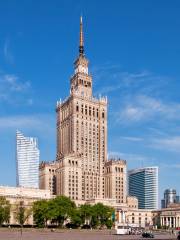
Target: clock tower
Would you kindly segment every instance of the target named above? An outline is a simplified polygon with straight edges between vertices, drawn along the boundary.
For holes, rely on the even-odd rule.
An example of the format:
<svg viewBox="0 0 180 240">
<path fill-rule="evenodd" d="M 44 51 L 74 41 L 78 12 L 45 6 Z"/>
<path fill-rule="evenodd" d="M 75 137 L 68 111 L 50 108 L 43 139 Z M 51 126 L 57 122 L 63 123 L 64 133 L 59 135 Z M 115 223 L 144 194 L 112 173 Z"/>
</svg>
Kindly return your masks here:
<svg viewBox="0 0 180 240">
<path fill-rule="evenodd" d="M 83 27 L 82 18 L 81 16 L 80 23 L 80 36 L 79 51 L 79 55 L 75 62 L 74 63 L 74 67 L 75 71 L 70 81 L 71 81 L 71 94 L 77 94 L 82 96 L 91 97 L 92 95 L 92 77 L 89 75 L 88 70 L 88 61 L 85 57 L 84 52 L 84 48 L 83 31 Z"/>
<path fill-rule="evenodd" d="M 88 61 L 85 56 L 84 51 L 83 28 L 82 17 L 80 20 L 80 30 L 79 53 L 77 58 L 74 63 L 74 73 L 70 80 L 70 96 L 63 101 L 57 102 L 56 110 L 57 114 L 57 156 L 56 158 L 59 163 L 59 167 L 56 171 L 57 175 L 57 195 L 64 195 L 76 200 L 84 201 L 97 198 L 102 200 L 105 196 L 105 181 L 104 177 L 105 169 L 105 164 L 107 160 L 107 98 L 103 97 L 95 98 L 92 93 L 92 78 L 88 71 Z"/>
</svg>

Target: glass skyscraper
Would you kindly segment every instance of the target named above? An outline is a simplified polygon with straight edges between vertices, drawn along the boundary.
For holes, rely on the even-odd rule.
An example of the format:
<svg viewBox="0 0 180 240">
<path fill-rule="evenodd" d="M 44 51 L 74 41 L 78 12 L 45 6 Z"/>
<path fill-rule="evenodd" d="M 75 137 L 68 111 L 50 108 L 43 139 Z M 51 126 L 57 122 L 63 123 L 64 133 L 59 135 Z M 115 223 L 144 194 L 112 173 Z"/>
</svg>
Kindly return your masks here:
<svg viewBox="0 0 180 240">
<path fill-rule="evenodd" d="M 29 137 L 25 137 L 20 131 L 17 131 L 16 134 L 16 176 L 17 186 L 27 187 L 34 188 L 39 188 L 39 160 L 40 152 L 38 148 L 38 143 L 36 138 Z"/>
<path fill-rule="evenodd" d="M 129 184 L 128 183 L 129 191 L 129 195 L 132 196 L 136 196 L 138 199 L 138 205 L 139 209 L 158 209 L 158 167 L 146 167 L 144 168 L 143 168 L 132 170 L 128 172 Z"/>
<path fill-rule="evenodd" d="M 180 197 L 176 195 L 176 190 L 174 189 L 169 188 L 171 189 L 166 189 L 164 192 L 164 199 L 161 200 L 161 207 L 163 208 L 167 208 L 169 204 L 179 203 L 180 202 L 179 199 Z"/>
</svg>

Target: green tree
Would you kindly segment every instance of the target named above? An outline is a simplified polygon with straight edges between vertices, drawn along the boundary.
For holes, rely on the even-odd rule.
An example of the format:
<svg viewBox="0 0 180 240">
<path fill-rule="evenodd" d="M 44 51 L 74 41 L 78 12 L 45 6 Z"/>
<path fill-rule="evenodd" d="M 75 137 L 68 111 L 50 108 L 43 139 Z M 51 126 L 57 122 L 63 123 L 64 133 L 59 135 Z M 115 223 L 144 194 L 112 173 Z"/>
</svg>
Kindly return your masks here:
<svg viewBox="0 0 180 240">
<path fill-rule="evenodd" d="M 94 205 L 93 208 L 92 225 L 95 227 L 99 226 L 101 227 L 105 225 L 105 226 L 109 228 L 112 224 L 112 219 L 111 221 L 113 210 L 114 212 L 113 208 L 109 207 L 110 206 L 106 206 L 101 203 L 98 203 Z"/>
<path fill-rule="evenodd" d="M 93 208 L 92 206 L 88 204 L 83 204 L 85 205 L 81 205 L 79 211 L 80 211 L 80 215 L 82 219 L 82 221 L 84 224 L 87 223 L 91 225 L 91 221 L 93 214 Z"/>
<path fill-rule="evenodd" d="M 7 201 L 5 197 L 0 197 L 0 225 L 1 227 L 4 222 L 7 223 L 9 223 L 10 215 L 10 204 L 8 200 Z"/>
<path fill-rule="evenodd" d="M 35 224 L 39 227 L 46 227 L 47 225 L 47 221 L 48 221 L 50 217 L 49 212 L 49 202 L 46 200 L 42 200 L 34 202 L 33 207 L 33 217 Z"/>
<path fill-rule="evenodd" d="M 22 228 L 24 224 L 31 214 L 32 213 L 32 209 L 25 206 L 23 201 L 20 201 L 16 208 L 16 219 L 21 226 Z"/>
<path fill-rule="evenodd" d="M 76 210 L 76 206 L 74 202 L 70 200 L 70 198 L 63 196 L 57 196 L 57 197 L 49 202 L 49 208 L 50 210 L 49 215 L 52 221 L 57 223 L 58 225 L 58 226 L 62 227 L 63 224 L 66 219 L 71 219 L 72 214 L 74 210 L 75 208 Z"/>
<path fill-rule="evenodd" d="M 76 228 L 81 226 L 81 225 L 83 222 L 80 211 L 80 209 L 74 209 L 71 213 L 71 217 L 70 215 L 72 227 Z"/>
</svg>

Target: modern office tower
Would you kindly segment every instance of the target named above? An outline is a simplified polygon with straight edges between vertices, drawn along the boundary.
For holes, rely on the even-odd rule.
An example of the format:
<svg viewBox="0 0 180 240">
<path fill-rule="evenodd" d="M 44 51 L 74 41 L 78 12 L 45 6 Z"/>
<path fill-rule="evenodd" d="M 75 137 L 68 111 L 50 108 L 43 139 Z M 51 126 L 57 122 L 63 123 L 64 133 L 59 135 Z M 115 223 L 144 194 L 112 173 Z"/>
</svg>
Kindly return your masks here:
<svg viewBox="0 0 180 240">
<path fill-rule="evenodd" d="M 20 131 L 16 131 L 16 169 L 17 173 L 16 174 L 17 182 L 17 186 L 35 188 L 39 188 L 39 160 L 40 152 L 38 148 L 37 138 L 27 137 L 25 137 Z"/>
<path fill-rule="evenodd" d="M 86 200 L 94 198 L 104 198 L 104 179 L 105 165 L 107 154 L 107 98 L 103 97 L 95 98 L 92 93 L 92 77 L 89 73 L 88 68 L 88 62 L 84 52 L 83 29 L 82 19 L 81 17 L 80 27 L 79 55 L 74 63 L 74 73 L 70 80 L 70 96 L 63 102 L 59 101 L 56 106 L 57 118 L 57 160 L 59 163 L 59 167 L 57 170 L 57 194 L 63 194 L 77 200 Z"/>
<path fill-rule="evenodd" d="M 57 161 L 54 161 L 50 162 L 41 162 L 41 163 L 39 167 L 39 188 L 41 189 L 50 190 L 51 194 L 52 195 L 56 195 L 56 170 L 58 166 L 58 162 Z"/>
<path fill-rule="evenodd" d="M 163 208 L 167 208 L 169 204 L 178 203 L 179 203 L 179 196 L 176 195 L 176 190 L 174 189 L 166 189 L 164 192 L 164 199 L 161 200 L 161 207 Z"/>
<path fill-rule="evenodd" d="M 180 196 L 176 196 L 176 203 L 180 203 Z"/>
<path fill-rule="evenodd" d="M 140 209 L 157 209 L 158 207 L 158 167 L 147 167 L 143 168 L 132 170 L 128 172 L 128 182 L 129 194 L 130 196 L 134 196 L 138 198 L 138 205 Z"/>
<path fill-rule="evenodd" d="M 112 159 L 108 161 L 107 161 L 105 165 L 105 198 L 106 198 L 116 199 L 116 202 L 119 203 L 126 203 L 126 198 L 127 194 L 126 189 L 127 191 L 127 185 L 126 178 L 127 174 L 126 161 L 124 160 L 120 160 Z"/>
</svg>

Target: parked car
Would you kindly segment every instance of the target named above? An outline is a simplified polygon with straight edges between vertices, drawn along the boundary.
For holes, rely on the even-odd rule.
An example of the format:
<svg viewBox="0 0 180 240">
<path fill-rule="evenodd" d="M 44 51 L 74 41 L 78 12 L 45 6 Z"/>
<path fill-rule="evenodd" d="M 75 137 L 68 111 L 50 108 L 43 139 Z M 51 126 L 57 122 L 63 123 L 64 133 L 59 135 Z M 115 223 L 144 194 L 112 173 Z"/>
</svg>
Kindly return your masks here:
<svg viewBox="0 0 180 240">
<path fill-rule="evenodd" d="M 80 228 L 83 229 L 91 229 L 91 226 L 87 224 L 85 224 Z"/>
<path fill-rule="evenodd" d="M 147 232 L 143 232 L 142 235 L 143 238 L 154 238 L 154 235 L 151 233 Z"/>
</svg>

